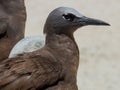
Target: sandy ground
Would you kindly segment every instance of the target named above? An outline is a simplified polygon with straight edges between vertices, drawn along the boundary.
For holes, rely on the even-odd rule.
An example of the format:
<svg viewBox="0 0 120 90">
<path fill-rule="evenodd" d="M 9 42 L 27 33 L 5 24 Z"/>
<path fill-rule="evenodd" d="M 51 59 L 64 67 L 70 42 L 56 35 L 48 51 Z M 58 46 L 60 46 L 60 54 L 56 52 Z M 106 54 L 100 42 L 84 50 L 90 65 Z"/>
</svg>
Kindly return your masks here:
<svg viewBox="0 0 120 90">
<path fill-rule="evenodd" d="M 72 7 L 83 13 L 84 15 L 104 20 L 110 23 L 112 27 L 102 27 L 90 26 L 84 27 L 78 30 L 75 34 L 75 38 L 79 47 L 81 53 L 80 54 L 80 63 L 78 75 L 78 82 L 79 90 L 120 90 L 120 29 L 120 0 L 25 0 L 26 2 L 28 18 L 27 17 L 26 32 L 26 36 L 35 35 L 42 35 L 43 27 L 45 20 L 48 15 L 48 13 L 54 9 L 55 8 L 61 6 L 67 6 Z"/>
</svg>

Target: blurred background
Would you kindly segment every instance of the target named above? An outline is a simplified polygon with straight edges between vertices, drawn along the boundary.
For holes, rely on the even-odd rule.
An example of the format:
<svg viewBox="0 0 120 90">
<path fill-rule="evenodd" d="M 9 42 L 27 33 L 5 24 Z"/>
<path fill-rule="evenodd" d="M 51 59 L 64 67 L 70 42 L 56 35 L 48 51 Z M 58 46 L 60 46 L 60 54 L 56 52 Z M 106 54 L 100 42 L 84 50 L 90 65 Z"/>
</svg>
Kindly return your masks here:
<svg viewBox="0 0 120 90">
<path fill-rule="evenodd" d="M 64 6 L 70 7 L 74 8 L 79 11 L 83 14 L 87 16 L 103 20 L 110 23 L 111 25 L 110 27 L 106 27 L 102 26 L 98 27 L 99 26 L 87 26 L 80 29 L 75 33 L 75 38 L 80 50 L 80 62 L 78 74 L 78 84 L 79 90 L 120 90 L 120 29 L 120 0 L 25 0 L 27 11 L 27 15 L 26 32 L 26 36 L 39 35 L 43 35 L 43 27 L 46 19 L 48 15 L 51 11 L 57 7 Z"/>
</svg>

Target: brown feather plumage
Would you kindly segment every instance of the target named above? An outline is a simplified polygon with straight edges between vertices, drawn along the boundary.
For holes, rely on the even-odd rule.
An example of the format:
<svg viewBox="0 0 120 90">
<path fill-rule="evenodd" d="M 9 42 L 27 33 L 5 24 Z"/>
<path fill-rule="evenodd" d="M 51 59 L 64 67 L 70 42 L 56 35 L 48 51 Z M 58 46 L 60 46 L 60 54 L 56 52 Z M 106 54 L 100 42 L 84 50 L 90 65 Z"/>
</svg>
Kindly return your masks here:
<svg viewBox="0 0 120 90">
<path fill-rule="evenodd" d="M 39 50 L 34 52 L 21 55 L 14 58 L 8 59 L 4 61 L 0 64 L 0 90 L 74 90 L 68 88 L 76 88 L 76 76 L 78 64 L 78 60 L 79 54 L 76 45 L 70 38 L 64 35 L 60 36 L 58 35 L 54 35 L 56 36 L 53 36 L 54 41 L 48 44 L 45 45 L 45 47 Z M 66 86 L 70 86 L 66 88 L 65 88 Z M 75 52 L 72 51 L 74 50 Z M 77 59 L 76 57 L 77 54 Z M 52 45 L 50 44 L 52 43 Z M 59 49 L 58 47 L 59 45 Z"/>
</svg>

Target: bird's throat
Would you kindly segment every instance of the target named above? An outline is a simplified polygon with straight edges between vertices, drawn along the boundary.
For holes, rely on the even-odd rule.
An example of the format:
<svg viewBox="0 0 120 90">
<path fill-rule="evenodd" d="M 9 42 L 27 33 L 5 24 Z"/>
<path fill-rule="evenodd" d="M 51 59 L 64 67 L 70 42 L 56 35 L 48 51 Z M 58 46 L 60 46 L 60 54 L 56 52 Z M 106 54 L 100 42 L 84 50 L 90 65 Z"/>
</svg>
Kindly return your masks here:
<svg viewBox="0 0 120 90">
<path fill-rule="evenodd" d="M 79 62 L 79 50 L 77 45 L 75 41 L 76 40 L 71 39 L 70 37 L 63 34 L 59 35 L 53 34 L 55 35 L 50 36 L 46 36 L 46 46 L 50 48 L 50 52 L 53 53 L 54 53 L 55 57 L 60 59 L 61 61 L 62 62 L 67 64 L 71 67 L 69 68 L 74 68 L 77 73 L 77 70 Z"/>
</svg>

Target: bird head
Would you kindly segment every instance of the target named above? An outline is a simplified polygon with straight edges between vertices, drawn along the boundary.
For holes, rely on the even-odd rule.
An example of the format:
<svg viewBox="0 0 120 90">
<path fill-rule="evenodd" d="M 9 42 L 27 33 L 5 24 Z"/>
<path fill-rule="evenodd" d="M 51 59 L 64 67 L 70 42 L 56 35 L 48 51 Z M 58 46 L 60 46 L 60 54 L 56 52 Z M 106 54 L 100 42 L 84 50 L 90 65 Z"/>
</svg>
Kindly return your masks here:
<svg viewBox="0 0 120 90">
<path fill-rule="evenodd" d="M 89 18 L 79 13 L 79 12 L 72 8 L 66 7 L 60 7 L 56 9 L 51 12 L 48 17 L 46 21 L 44 29 L 44 33 L 49 34 L 55 33 L 58 34 L 73 34 L 73 32 L 77 30 L 79 28 L 83 26 L 90 25 L 105 25 L 109 26 L 109 24 L 101 20 L 93 19 L 94 18 Z"/>
</svg>

